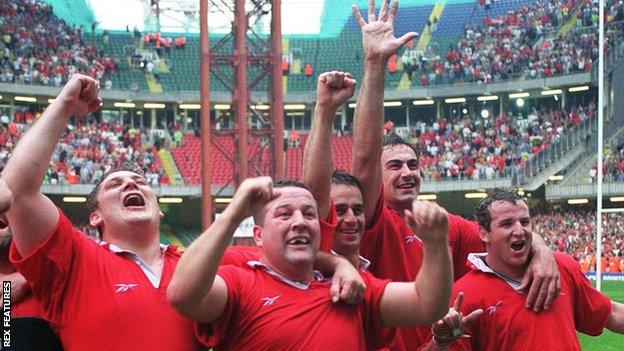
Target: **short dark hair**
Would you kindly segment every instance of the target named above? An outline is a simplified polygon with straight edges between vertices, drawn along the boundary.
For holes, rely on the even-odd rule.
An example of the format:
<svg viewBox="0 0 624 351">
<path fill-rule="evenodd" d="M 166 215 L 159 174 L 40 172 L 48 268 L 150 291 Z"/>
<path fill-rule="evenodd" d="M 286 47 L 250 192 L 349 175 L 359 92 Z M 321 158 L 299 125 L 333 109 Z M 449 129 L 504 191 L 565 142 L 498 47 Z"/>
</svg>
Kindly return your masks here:
<svg viewBox="0 0 624 351">
<path fill-rule="evenodd" d="M 295 187 L 301 188 L 305 189 L 309 191 L 308 187 L 304 184 L 303 183 L 293 179 L 280 179 L 274 181 L 273 186 L 274 188 Z"/>
<path fill-rule="evenodd" d="M 279 188 L 292 187 L 301 188 L 309 191 L 308 187 L 304 184 L 296 180 L 292 179 L 281 179 L 273 181 L 273 189 Z M 258 224 L 262 224 L 264 216 L 264 210 L 261 210 L 253 215 L 254 223 L 260 225 Z"/>
<path fill-rule="evenodd" d="M 335 170 L 332 174 L 331 181 L 332 185 L 341 185 L 352 186 L 357 187 L 363 194 L 363 186 L 361 182 L 354 176 L 345 171 L 339 170 Z"/>
<path fill-rule="evenodd" d="M 145 178 L 145 173 L 143 169 L 135 163 L 126 161 L 122 165 L 114 167 L 103 175 L 98 181 L 90 193 L 86 204 L 89 211 L 91 213 L 97 210 L 98 206 L 99 206 L 98 195 L 101 185 L 105 179 L 113 173 L 123 171 L 127 171 L 135 173 Z"/>
<path fill-rule="evenodd" d="M 403 145 L 409 148 L 415 152 L 416 152 L 414 145 L 405 140 L 400 136 L 394 132 L 390 132 L 385 136 L 383 141 L 382 146 L 385 149 L 393 148 L 399 146 L 399 145 Z"/>
<path fill-rule="evenodd" d="M 517 192 L 511 189 L 499 188 L 494 188 L 487 192 L 487 196 L 480 201 L 475 208 L 475 216 L 479 225 L 489 231 L 492 220 L 490 209 L 491 204 L 497 201 L 504 201 L 515 205 L 519 201 L 526 202 L 522 197 L 517 194 Z"/>
</svg>

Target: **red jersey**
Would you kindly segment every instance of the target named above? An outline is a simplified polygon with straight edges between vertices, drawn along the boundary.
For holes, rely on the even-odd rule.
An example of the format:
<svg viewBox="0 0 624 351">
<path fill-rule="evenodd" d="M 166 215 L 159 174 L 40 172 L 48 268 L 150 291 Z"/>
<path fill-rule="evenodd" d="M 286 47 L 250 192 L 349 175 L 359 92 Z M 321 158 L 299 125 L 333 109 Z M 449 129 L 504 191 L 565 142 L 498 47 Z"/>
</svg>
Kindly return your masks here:
<svg viewBox="0 0 624 351">
<path fill-rule="evenodd" d="M 403 215 L 387 207 L 381 194 L 377 207 L 379 210 L 372 226 L 363 234 L 359 253 L 372 261 L 369 270 L 377 277 L 393 281 L 404 282 L 414 281 L 422 263 L 423 253 L 422 242 L 404 221 Z M 455 281 L 469 271 L 465 260 L 470 252 L 484 252 L 485 248 L 478 234 L 478 224 L 473 221 L 469 221 L 457 215 L 449 214 L 449 240 L 452 257 Z M 396 341 L 392 350 L 411 350 L 418 349 L 425 344 L 430 332 L 429 326 L 398 328 Z"/>
<path fill-rule="evenodd" d="M 29 288 L 22 297 L 16 302 L 12 304 L 11 309 L 11 318 L 36 318 L 45 319 L 45 316 L 40 304 L 35 298 Z"/>
<path fill-rule="evenodd" d="M 248 269 L 229 265 L 219 267 L 218 273 L 226 282 L 228 294 L 226 306 L 221 317 L 212 323 L 196 323 L 197 338 L 207 347 L 216 347 L 220 350 L 300 350 L 304 349 L 323 350 L 366 350 L 366 334 L 375 332 L 381 324 L 380 301 L 388 281 L 377 279 L 369 275 L 362 275 L 367 285 L 363 302 L 356 306 L 331 302 L 329 293 L 330 281 L 315 273 L 316 280 L 308 285 L 291 281 L 257 262 L 249 262 Z"/>
<path fill-rule="evenodd" d="M 460 291 L 465 293 L 461 311 L 465 314 L 482 307 L 484 313 L 467 332 L 472 338 L 460 340 L 452 344 L 451 349 L 459 350 L 581 350 L 576 331 L 591 335 L 599 335 L 606 325 L 612 309 L 612 304 L 609 298 L 594 289 L 582 272 L 577 262 L 565 253 L 555 253 L 561 280 L 561 290 L 550 309 L 537 313 L 525 308 L 526 296 L 516 291 L 512 285 L 495 274 L 482 260 L 483 255 L 471 255 L 470 260 L 473 264 L 472 270 L 455 284 L 453 294 L 452 302 Z"/>
<path fill-rule="evenodd" d="M 59 220 L 53 232 L 26 257 L 22 258 L 13 244 L 10 250 L 10 259 L 31 285 L 34 295 L 41 304 L 47 320 L 55 326 L 66 350 L 95 350 L 100 349 L 123 350 L 194 350 L 200 348 L 193 334 L 193 322 L 179 315 L 166 300 L 166 289 L 181 255 L 171 246 L 164 250 L 162 274 L 157 289 L 142 269 L 137 255 L 126 252 L 113 252 L 111 245 L 100 245 L 75 229 L 63 213 L 59 213 Z"/>
</svg>

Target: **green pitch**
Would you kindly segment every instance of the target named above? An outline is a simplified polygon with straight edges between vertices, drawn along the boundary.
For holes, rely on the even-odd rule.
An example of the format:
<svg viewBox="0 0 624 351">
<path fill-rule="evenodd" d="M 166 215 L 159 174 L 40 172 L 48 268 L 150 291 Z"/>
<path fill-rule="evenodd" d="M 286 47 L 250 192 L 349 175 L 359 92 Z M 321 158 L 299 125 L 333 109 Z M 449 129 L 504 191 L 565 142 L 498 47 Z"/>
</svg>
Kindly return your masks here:
<svg viewBox="0 0 624 351">
<path fill-rule="evenodd" d="M 594 351 L 620 351 L 624 349 L 624 335 L 616 334 L 606 330 L 599 336 L 595 337 L 588 336 L 583 334 L 579 334 L 581 345 L 583 350 Z M 609 296 L 613 300 L 624 304 L 624 282 L 620 281 L 603 281 L 602 289 L 605 294 Z"/>
</svg>

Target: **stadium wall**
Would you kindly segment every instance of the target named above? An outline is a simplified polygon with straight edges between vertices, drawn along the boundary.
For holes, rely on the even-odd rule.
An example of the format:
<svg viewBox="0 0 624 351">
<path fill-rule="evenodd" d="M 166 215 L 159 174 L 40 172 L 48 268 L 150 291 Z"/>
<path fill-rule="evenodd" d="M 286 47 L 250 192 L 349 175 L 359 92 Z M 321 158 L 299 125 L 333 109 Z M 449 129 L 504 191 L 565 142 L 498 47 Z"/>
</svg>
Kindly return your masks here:
<svg viewBox="0 0 624 351">
<path fill-rule="evenodd" d="M 602 280 L 605 281 L 624 281 L 624 273 L 604 273 L 603 271 L 602 276 Z M 594 281 L 596 280 L 596 272 L 587 272 L 589 273 L 585 273 L 586 277 L 591 280 Z"/>
<path fill-rule="evenodd" d="M 570 86 L 591 83 L 596 84 L 590 73 L 582 73 L 548 78 L 487 84 L 469 83 L 463 83 L 431 86 L 408 90 L 386 90 L 385 95 L 386 100 L 460 96 L 465 95 L 481 95 L 485 93 L 511 92 L 551 87 Z M 176 103 L 183 102 L 199 102 L 199 91 L 174 91 L 163 93 L 154 93 L 143 91 L 117 90 L 102 90 L 101 95 L 104 100 L 117 100 L 124 101 L 130 99 L 135 101 Z M 0 83 L 0 92 L 9 94 L 32 95 L 44 96 L 52 98 L 60 93 L 61 87 L 54 87 Z M 315 92 L 309 92 L 287 93 L 284 97 L 285 103 L 315 103 Z M 224 91 L 211 91 L 211 100 L 215 103 L 231 103 L 231 93 Z M 267 92 L 250 92 L 252 101 L 269 102 Z M 354 96 L 358 95 L 357 91 Z"/>
</svg>

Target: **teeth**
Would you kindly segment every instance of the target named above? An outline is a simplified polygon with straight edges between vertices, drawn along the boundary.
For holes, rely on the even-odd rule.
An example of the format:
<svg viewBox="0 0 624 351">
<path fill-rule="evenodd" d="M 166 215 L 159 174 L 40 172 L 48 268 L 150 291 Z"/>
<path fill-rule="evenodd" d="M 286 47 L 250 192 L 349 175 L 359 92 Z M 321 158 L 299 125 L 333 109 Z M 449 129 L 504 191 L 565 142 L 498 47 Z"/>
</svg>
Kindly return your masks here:
<svg viewBox="0 0 624 351">
<path fill-rule="evenodd" d="M 298 239 L 293 239 L 288 242 L 288 244 L 293 245 L 304 245 L 309 243 L 308 239 L 302 238 L 296 238 Z"/>
</svg>

